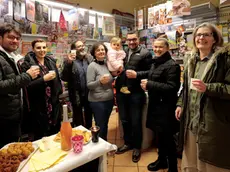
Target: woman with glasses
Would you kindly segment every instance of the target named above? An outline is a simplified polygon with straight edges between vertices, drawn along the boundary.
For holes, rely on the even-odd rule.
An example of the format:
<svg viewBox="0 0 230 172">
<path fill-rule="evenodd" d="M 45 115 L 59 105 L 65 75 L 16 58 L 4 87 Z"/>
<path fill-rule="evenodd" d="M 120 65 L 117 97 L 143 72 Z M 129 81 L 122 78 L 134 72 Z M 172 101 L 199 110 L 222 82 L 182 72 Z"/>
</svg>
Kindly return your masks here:
<svg viewBox="0 0 230 172">
<path fill-rule="evenodd" d="M 21 66 L 21 70 L 25 71 L 31 67 L 31 66 L 35 68 L 39 68 L 40 72 L 37 78 L 33 80 L 29 86 L 27 87 L 30 116 L 29 124 L 31 128 L 30 128 L 35 140 L 39 139 L 45 136 L 48 136 L 52 134 L 56 133 L 60 130 L 61 110 L 61 105 L 59 101 L 59 96 L 62 92 L 62 88 L 61 81 L 59 77 L 58 70 L 56 66 L 56 61 L 52 58 L 47 56 L 47 43 L 43 40 L 39 39 L 32 42 L 32 47 L 33 51 L 27 53 Z"/>
<path fill-rule="evenodd" d="M 213 24 L 207 23 L 203 23 L 196 28 L 193 33 L 193 49 L 191 53 L 186 56 L 185 65 L 183 89 L 180 97 L 176 111 L 176 118 L 181 121 L 181 140 L 183 144 L 183 150 L 181 170 L 184 172 L 230 172 L 230 158 L 228 158 L 230 154 L 230 115 L 229 111 L 230 103 L 230 45 L 223 47 L 223 39 L 220 32 Z"/>
</svg>

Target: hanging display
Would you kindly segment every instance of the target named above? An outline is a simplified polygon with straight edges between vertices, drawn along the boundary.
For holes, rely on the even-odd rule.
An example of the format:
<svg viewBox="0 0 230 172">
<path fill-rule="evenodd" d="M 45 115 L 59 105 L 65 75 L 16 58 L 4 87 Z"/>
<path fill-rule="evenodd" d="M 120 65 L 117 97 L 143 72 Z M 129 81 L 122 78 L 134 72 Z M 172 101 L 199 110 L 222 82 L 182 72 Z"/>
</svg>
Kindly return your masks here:
<svg viewBox="0 0 230 172">
<path fill-rule="evenodd" d="M 176 40 L 176 32 L 178 31 L 172 31 L 164 33 L 166 34 L 168 38 L 169 46 L 170 49 L 174 49 L 178 48 Z"/>
<path fill-rule="evenodd" d="M 44 22 L 48 23 L 49 21 L 49 12 L 48 14 L 49 7 L 48 6 L 43 4 L 42 6 L 43 8 L 42 12 L 43 20 Z"/>
<path fill-rule="evenodd" d="M 80 25 L 84 26 L 82 25 L 88 25 L 89 23 L 89 11 L 88 10 L 79 9 L 77 10 L 78 14 L 79 24 Z"/>
<path fill-rule="evenodd" d="M 93 39 L 94 39 L 98 40 L 99 38 L 98 24 L 98 16 L 96 12 L 95 17 L 95 23 L 93 35 Z"/>
<path fill-rule="evenodd" d="M 8 0 L 0 0 L 0 18 L 4 17 L 7 13 L 8 15 Z"/>
<path fill-rule="evenodd" d="M 67 31 L 67 24 L 62 11 L 61 10 L 59 21 L 59 25 L 61 30 L 63 31 Z"/>
<path fill-rule="evenodd" d="M 148 8 L 148 28 L 153 28 L 155 24 L 156 24 L 154 18 L 155 20 L 154 15 L 154 7 L 150 7 L 152 8 Z"/>
<path fill-rule="evenodd" d="M 103 24 L 102 31 L 102 35 L 111 36 L 115 36 L 116 34 L 115 19 L 113 16 L 103 16 Z"/>
<path fill-rule="evenodd" d="M 26 19 L 32 22 L 35 22 L 35 2 L 30 0 L 26 0 Z"/>
<path fill-rule="evenodd" d="M 143 28 L 143 20 L 144 22 L 143 17 L 144 17 L 143 14 L 143 9 L 139 10 L 138 11 L 137 18 L 138 26 L 138 30 L 142 30 Z"/>
<path fill-rule="evenodd" d="M 35 19 L 37 23 L 39 23 L 43 22 L 43 6 L 40 2 L 36 1 L 35 2 Z"/>
<path fill-rule="evenodd" d="M 24 4 L 23 0 L 13 0 L 13 20 L 21 24 L 24 24 L 25 20 L 25 2 Z"/>
<path fill-rule="evenodd" d="M 68 11 L 68 18 L 69 28 L 70 32 L 72 30 L 78 30 L 78 22 L 79 24 L 78 19 L 78 14 L 76 9 L 75 8 Z"/>
</svg>

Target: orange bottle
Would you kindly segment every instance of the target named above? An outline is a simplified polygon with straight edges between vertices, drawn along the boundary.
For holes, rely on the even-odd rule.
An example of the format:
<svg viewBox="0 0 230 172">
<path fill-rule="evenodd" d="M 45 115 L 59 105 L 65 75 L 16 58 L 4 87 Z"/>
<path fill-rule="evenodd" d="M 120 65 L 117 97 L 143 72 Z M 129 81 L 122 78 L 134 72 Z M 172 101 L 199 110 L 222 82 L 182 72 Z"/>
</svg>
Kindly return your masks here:
<svg viewBox="0 0 230 172">
<path fill-rule="evenodd" d="M 72 133 L 72 128 L 70 122 L 68 120 L 68 116 L 67 105 L 63 105 L 63 121 L 61 125 L 60 134 L 61 132 L 61 149 L 65 151 L 69 151 L 71 149 L 72 145 L 71 141 Z"/>
</svg>

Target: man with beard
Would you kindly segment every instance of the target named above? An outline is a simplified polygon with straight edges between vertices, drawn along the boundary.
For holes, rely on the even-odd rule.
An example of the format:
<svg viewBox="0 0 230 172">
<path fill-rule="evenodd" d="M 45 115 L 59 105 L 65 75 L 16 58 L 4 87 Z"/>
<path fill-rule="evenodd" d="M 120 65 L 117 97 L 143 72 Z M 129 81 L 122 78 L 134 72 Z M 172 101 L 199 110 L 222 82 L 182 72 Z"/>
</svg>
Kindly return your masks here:
<svg viewBox="0 0 230 172">
<path fill-rule="evenodd" d="M 126 53 L 126 57 L 124 61 L 124 67 L 126 71 L 119 75 L 116 81 L 116 92 L 117 100 L 119 115 L 123 128 L 124 134 L 124 146 L 119 147 L 116 153 L 121 154 L 133 148 L 132 161 L 136 163 L 140 160 L 141 154 L 140 150 L 142 142 L 142 113 L 143 107 L 145 100 L 145 93 L 142 89 L 140 85 L 141 79 L 138 77 L 141 71 L 148 71 L 151 66 L 152 56 L 150 52 L 146 49 L 139 45 L 139 40 L 138 36 L 136 32 L 131 32 L 127 34 L 128 49 Z M 124 84 L 124 80 L 122 80 L 122 75 L 126 75 L 127 79 L 126 82 L 128 89 L 132 93 L 128 94 L 123 94 L 120 90 Z"/>
<path fill-rule="evenodd" d="M 92 125 L 92 113 L 91 109 L 89 105 L 88 96 L 88 91 L 86 79 L 86 74 L 89 63 L 93 62 L 93 57 L 86 52 L 84 43 L 81 40 L 71 44 L 71 53 L 68 55 L 68 59 L 64 62 L 64 66 L 63 70 L 61 74 L 61 79 L 64 81 L 68 82 L 68 88 L 69 98 L 72 106 L 73 112 L 73 125 L 75 126 L 82 125 L 89 129 Z M 76 55 L 74 51 L 72 51 L 72 50 L 76 50 Z"/>
<path fill-rule="evenodd" d="M 6 144 L 12 142 L 16 142 L 19 140 L 21 133 L 22 108 L 22 88 L 30 84 L 31 80 L 37 77 L 39 73 L 39 69 L 29 68 L 25 73 L 19 74 L 19 72 L 15 62 L 16 56 L 14 52 L 18 49 L 21 38 L 21 34 L 12 24 L 8 24 L 0 26 L 0 44 L 1 42 L 0 51 L 0 110 L 1 108 L 0 115 L 0 131 L 2 131 L 0 142 L 0 148 Z"/>
</svg>

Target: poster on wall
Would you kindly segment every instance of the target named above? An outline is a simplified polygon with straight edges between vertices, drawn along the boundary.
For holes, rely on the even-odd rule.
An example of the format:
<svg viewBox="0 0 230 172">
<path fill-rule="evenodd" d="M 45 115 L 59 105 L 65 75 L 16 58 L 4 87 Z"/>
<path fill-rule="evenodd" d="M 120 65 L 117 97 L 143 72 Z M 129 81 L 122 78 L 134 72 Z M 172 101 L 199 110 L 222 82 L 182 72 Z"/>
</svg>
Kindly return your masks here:
<svg viewBox="0 0 230 172">
<path fill-rule="evenodd" d="M 78 17 L 77 10 L 76 9 L 72 9 L 68 11 L 68 16 L 69 30 L 70 31 L 78 30 L 78 25 L 79 21 L 78 23 Z"/>
<path fill-rule="evenodd" d="M 143 28 L 143 9 L 139 10 L 138 11 L 137 18 L 138 26 L 138 30 L 142 30 Z"/>
<path fill-rule="evenodd" d="M 78 9 L 78 15 L 79 25 L 88 25 L 89 23 L 89 11 L 87 10 Z"/>
<path fill-rule="evenodd" d="M 102 35 L 109 36 L 115 36 L 116 34 L 115 18 L 112 16 L 103 16 L 103 22 L 102 31 Z"/>
<path fill-rule="evenodd" d="M 126 37 L 128 33 L 128 28 L 126 26 L 122 26 L 120 27 L 121 31 L 121 34 L 122 38 L 126 38 Z"/>
<path fill-rule="evenodd" d="M 166 32 L 167 38 L 168 36 L 169 47 L 170 49 L 174 49 L 178 48 L 176 40 L 176 32 L 178 31 L 169 31 L 171 32 Z"/>
<path fill-rule="evenodd" d="M 35 22 L 35 5 L 34 1 L 28 0 L 26 0 L 26 16 L 27 20 L 32 21 L 30 22 Z"/>
<path fill-rule="evenodd" d="M 223 6 L 227 5 L 230 5 L 230 0 L 220 0 L 220 5 L 222 6 L 225 5 Z"/>
<path fill-rule="evenodd" d="M 156 25 L 159 24 L 159 6 L 157 5 L 158 6 L 154 6 L 154 20 L 156 21 L 154 21 Z"/>
<path fill-rule="evenodd" d="M 175 16 L 190 15 L 191 15 L 191 2 L 190 4 L 189 0 L 174 0 L 172 1 L 173 5 L 173 15 Z"/>
<path fill-rule="evenodd" d="M 48 23 L 49 21 L 49 11 L 48 13 L 49 7 L 48 6 L 43 4 L 43 7 L 42 14 L 44 22 Z"/>
<path fill-rule="evenodd" d="M 155 24 L 154 19 L 154 7 L 150 7 L 152 8 L 148 8 L 148 28 L 153 28 Z"/>
<path fill-rule="evenodd" d="M 43 22 L 43 6 L 40 2 L 36 1 L 35 2 L 35 19 L 37 23 L 39 23 Z"/>
<path fill-rule="evenodd" d="M 170 23 L 172 23 L 173 10 L 173 6 L 172 1 L 168 1 L 165 3 L 166 11 L 166 16 L 167 24 Z"/>
<path fill-rule="evenodd" d="M 21 55 L 24 56 L 29 52 L 33 50 L 32 49 L 31 42 L 25 42 L 23 41 L 21 45 Z"/>
<path fill-rule="evenodd" d="M 13 20 L 21 24 L 24 24 L 25 18 L 25 2 L 24 4 L 23 0 L 13 0 Z"/>
<path fill-rule="evenodd" d="M 4 17 L 7 13 L 8 15 L 8 0 L 0 0 L 0 18 Z"/>
</svg>

